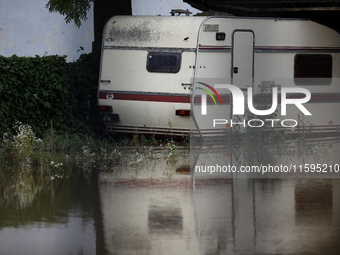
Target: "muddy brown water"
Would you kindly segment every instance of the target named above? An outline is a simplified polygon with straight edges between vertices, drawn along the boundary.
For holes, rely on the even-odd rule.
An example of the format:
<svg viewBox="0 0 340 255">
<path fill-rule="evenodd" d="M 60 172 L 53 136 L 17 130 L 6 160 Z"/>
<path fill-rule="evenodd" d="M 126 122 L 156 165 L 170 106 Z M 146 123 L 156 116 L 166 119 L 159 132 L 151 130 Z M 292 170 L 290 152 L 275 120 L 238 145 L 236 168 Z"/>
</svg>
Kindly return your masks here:
<svg viewBox="0 0 340 255">
<path fill-rule="evenodd" d="M 85 180 L 81 175 L 58 180 L 58 185 L 43 187 L 34 191 L 25 188 L 25 179 L 21 187 L 14 190 L 2 189 L 0 199 L 0 255 L 19 254 L 95 254 L 99 255 L 110 254 L 233 254 L 340 254 L 340 178 L 285 178 L 265 179 L 209 177 L 196 178 L 188 172 L 188 159 L 184 158 L 173 164 L 167 164 L 164 160 L 158 159 L 141 167 L 131 166 L 121 167 L 112 173 L 101 173 Z"/>
</svg>

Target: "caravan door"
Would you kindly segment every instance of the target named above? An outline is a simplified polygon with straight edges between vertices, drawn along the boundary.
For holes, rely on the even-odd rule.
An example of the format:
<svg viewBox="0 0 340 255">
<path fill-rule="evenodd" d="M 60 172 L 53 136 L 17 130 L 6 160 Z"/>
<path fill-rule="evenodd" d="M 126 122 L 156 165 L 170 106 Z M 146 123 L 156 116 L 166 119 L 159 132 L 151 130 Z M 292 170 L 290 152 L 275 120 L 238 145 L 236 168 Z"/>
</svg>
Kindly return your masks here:
<svg viewBox="0 0 340 255">
<path fill-rule="evenodd" d="M 243 90 L 246 90 L 249 86 L 253 87 L 254 69 L 254 53 L 255 35 L 252 30 L 244 29 L 238 29 L 233 31 L 232 36 L 232 45 L 231 68 L 231 84 L 235 85 L 239 87 Z"/>
</svg>

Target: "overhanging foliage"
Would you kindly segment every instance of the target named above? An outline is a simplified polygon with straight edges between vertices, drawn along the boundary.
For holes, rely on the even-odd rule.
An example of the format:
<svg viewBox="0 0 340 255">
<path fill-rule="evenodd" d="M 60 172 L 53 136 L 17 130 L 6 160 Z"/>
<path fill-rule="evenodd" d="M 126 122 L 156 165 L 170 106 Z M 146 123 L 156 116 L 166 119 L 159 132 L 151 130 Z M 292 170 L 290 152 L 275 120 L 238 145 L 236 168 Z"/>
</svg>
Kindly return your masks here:
<svg viewBox="0 0 340 255">
<path fill-rule="evenodd" d="M 66 23 L 70 23 L 72 20 L 78 28 L 81 26 L 81 22 L 87 20 L 87 13 L 90 9 L 92 1 L 94 0 L 49 0 L 47 4 L 46 3 L 46 8 L 51 12 L 57 12 L 61 14 L 61 15 L 65 15 L 65 19 Z"/>
</svg>

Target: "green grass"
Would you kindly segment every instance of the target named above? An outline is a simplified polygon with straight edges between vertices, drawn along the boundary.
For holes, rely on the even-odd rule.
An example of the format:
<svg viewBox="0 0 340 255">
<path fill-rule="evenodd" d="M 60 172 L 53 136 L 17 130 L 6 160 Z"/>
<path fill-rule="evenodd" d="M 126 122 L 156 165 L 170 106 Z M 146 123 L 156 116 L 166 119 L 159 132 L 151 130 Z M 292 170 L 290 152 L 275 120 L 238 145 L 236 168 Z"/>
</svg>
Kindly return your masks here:
<svg viewBox="0 0 340 255">
<path fill-rule="evenodd" d="M 124 167 L 124 164 L 139 167 L 143 167 L 143 161 L 157 160 L 161 158 L 165 159 L 167 164 L 172 164 L 176 163 L 179 156 L 188 153 L 188 138 L 182 143 L 171 140 L 158 140 L 153 137 L 149 138 L 136 134 L 131 138 L 114 139 L 108 135 L 100 138 L 94 136 L 56 132 L 52 127 L 42 138 L 37 138 L 31 127 L 20 122 L 16 122 L 15 126 L 4 134 L 0 143 L 0 189 L 21 181 L 24 172 L 27 178 L 33 177 L 41 182 L 47 183 L 59 181 L 57 179 L 68 178 L 73 174 L 81 173 L 89 177 L 94 171 L 105 171 L 110 172 L 117 165 Z"/>
</svg>

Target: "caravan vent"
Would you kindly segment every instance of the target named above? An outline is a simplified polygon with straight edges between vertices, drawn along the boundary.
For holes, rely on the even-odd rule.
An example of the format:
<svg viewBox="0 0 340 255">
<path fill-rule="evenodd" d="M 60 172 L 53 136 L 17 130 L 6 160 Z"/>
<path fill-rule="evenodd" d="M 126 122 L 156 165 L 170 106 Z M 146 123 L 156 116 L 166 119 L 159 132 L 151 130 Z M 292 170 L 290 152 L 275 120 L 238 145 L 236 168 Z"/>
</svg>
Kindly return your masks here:
<svg viewBox="0 0 340 255">
<path fill-rule="evenodd" d="M 219 25 L 217 24 L 204 24 L 204 31 L 211 32 L 218 32 L 219 30 Z"/>
</svg>

